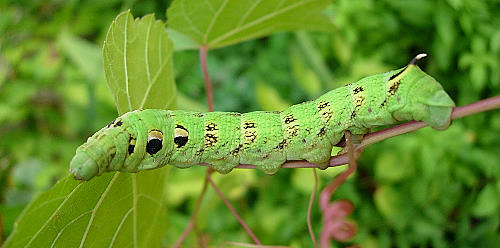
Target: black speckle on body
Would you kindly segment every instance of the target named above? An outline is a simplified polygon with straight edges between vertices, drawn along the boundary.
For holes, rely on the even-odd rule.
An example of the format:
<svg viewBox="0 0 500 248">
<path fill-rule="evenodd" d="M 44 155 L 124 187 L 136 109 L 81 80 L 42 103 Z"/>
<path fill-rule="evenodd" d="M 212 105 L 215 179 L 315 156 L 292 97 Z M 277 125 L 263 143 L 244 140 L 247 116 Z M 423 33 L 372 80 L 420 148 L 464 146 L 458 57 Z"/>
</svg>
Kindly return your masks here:
<svg viewBox="0 0 500 248">
<path fill-rule="evenodd" d="M 355 88 L 354 87 L 353 92 L 355 94 L 357 94 L 364 91 L 364 88 L 361 86 L 359 86 Z"/>
<path fill-rule="evenodd" d="M 319 132 L 318 135 L 318 137 L 321 137 L 325 135 L 326 134 L 326 130 L 325 127 L 322 127 Z"/>
<path fill-rule="evenodd" d="M 218 141 L 218 137 L 214 134 L 210 133 L 206 133 L 208 134 L 205 134 L 205 142 L 206 146 L 210 147 L 211 146 L 215 146 L 215 145 Z"/>
<path fill-rule="evenodd" d="M 255 122 L 247 121 L 248 122 L 244 122 L 243 125 L 243 129 L 256 128 L 256 124 Z"/>
<path fill-rule="evenodd" d="M 392 95 L 396 94 L 397 90 L 398 91 L 400 83 L 399 79 L 398 81 L 394 81 L 391 85 L 388 91 L 389 94 Z"/>
<path fill-rule="evenodd" d="M 205 128 L 205 129 L 207 132 L 214 131 L 218 130 L 217 125 L 213 122 L 211 122 L 207 124 Z"/>
<path fill-rule="evenodd" d="M 320 111 L 329 106 L 330 103 L 327 101 L 320 101 L 318 105 L 317 104 L 317 109 Z"/>
<path fill-rule="evenodd" d="M 284 122 L 285 124 L 289 124 L 297 120 L 294 116 L 293 114 L 289 114 L 284 117 Z"/>
<path fill-rule="evenodd" d="M 281 150 L 284 149 L 285 146 L 287 146 L 287 140 L 285 139 L 283 139 L 278 145 L 276 148 Z"/>
</svg>

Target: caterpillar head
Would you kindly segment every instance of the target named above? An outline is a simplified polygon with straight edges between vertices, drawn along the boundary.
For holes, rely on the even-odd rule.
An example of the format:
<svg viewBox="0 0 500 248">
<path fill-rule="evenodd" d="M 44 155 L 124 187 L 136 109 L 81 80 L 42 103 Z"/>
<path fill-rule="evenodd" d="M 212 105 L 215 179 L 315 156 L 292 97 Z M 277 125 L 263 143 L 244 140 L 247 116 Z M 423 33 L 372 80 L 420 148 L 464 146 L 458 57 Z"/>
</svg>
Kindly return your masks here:
<svg viewBox="0 0 500 248">
<path fill-rule="evenodd" d="M 108 171 L 113 171 L 136 172 L 142 170 L 157 168 L 165 165 L 175 141 L 174 136 L 171 131 L 166 131 L 173 128 L 173 124 L 166 119 L 165 122 L 159 121 L 160 115 L 156 114 L 157 110 L 148 109 L 129 112 L 119 117 L 97 132 L 78 148 L 75 155 L 70 163 L 70 172 L 74 174 L 76 179 L 83 180 L 89 180 L 93 177 Z"/>
<path fill-rule="evenodd" d="M 124 149 L 117 149 L 116 144 L 122 143 L 124 142 L 122 133 L 125 133 L 125 128 L 122 121 L 120 119 L 116 119 L 105 127 L 100 130 L 92 136 L 82 145 L 78 148 L 75 155 L 70 163 L 70 173 L 74 174 L 75 179 L 82 180 L 89 180 L 93 177 L 101 174 L 106 170 L 110 169 L 112 163 L 115 159 L 123 161 L 125 156 L 121 151 Z"/>
<path fill-rule="evenodd" d="M 421 70 L 416 64 L 418 60 L 426 56 L 426 54 L 419 54 L 414 58 L 404 70 L 401 80 L 404 80 L 411 85 L 408 103 L 401 111 L 402 112 L 411 115 L 412 119 L 423 121 L 433 128 L 439 130 L 446 129 L 451 123 L 451 113 L 456 104 L 453 101 L 444 90 L 440 84 L 432 77 Z"/>
</svg>

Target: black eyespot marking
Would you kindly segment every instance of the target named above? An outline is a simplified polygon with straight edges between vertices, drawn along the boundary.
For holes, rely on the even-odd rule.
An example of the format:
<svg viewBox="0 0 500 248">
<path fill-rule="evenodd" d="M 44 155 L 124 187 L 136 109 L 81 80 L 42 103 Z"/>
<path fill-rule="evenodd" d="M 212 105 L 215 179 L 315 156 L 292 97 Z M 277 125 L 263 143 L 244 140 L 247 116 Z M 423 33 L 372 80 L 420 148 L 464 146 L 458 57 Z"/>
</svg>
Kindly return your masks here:
<svg viewBox="0 0 500 248">
<path fill-rule="evenodd" d="M 120 120 L 113 125 L 115 127 L 120 126 L 124 123 Z"/>
<path fill-rule="evenodd" d="M 132 137 L 130 137 L 129 140 L 128 152 L 130 156 L 134 151 L 135 147 L 136 139 Z"/>
<path fill-rule="evenodd" d="M 184 126 L 178 124 L 177 123 L 175 128 L 177 129 L 178 128 L 183 130 L 188 131 Z"/>
<path fill-rule="evenodd" d="M 155 154 L 162 149 L 162 140 L 161 140 L 157 138 L 153 138 L 148 141 L 146 147 L 146 152 L 150 154 L 151 155 Z"/>
<path fill-rule="evenodd" d="M 407 68 L 407 66 L 405 67 L 400 71 L 389 78 L 389 81 L 392 80 L 403 73 Z"/>
<path fill-rule="evenodd" d="M 174 130 L 174 143 L 176 144 L 177 148 L 180 148 L 184 146 L 188 141 L 189 132 L 188 131 L 184 126 L 177 124 Z"/>
<path fill-rule="evenodd" d="M 157 129 L 152 129 L 154 130 L 149 131 L 148 136 L 148 140 L 146 146 L 146 152 L 150 154 L 151 155 L 155 154 L 162 149 L 162 145 L 163 135 L 162 131 L 161 131 Z"/>
<path fill-rule="evenodd" d="M 385 98 L 381 105 L 381 107 L 382 107 L 386 106 L 387 102 L 387 98 L 386 100 Z"/>
<path fill-rule="evenodd" d="M 179 137 L 174 137 L 174 142 L 177 146 L 177 148 L 180 148 L 184 146 L 188 141 L 188 137 L 186 136 L 177 136 Z"/>
</svg>

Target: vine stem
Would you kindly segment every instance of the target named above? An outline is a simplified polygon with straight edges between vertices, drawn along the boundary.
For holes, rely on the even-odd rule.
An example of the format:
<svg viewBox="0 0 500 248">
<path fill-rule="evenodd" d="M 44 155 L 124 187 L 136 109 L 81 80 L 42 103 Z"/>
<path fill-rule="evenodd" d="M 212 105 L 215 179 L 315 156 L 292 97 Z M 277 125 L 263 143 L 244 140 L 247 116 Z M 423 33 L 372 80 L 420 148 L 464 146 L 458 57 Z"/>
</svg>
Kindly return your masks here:
<svg viewBox="0 0 500 248">
<path fill-rule="evenodd" d="M 360 144 L 355 146 L 354 150 L 358 152 L 370 145 L 395 136 L 414 131 L 427 126 L 427 124 L 421 121 L 411 121 L 394 126 L 365 135 Z M 461 118 L 467 116 L 500 108 L 500 96 L 496 96 L 466 105 L 458 107 L 454 109 L 451 116 L 452 120 Z M 319 166 L 313 163 L 308 162 L 304 160 L 299 160 L 295 161 L 286 161 L 280 168 L 319 168 Z M 349 159 L 347 154 L 330 157 L 329 163 L 329 167 L 333 167 L 341 165 L 347 164 Z M 244 164 L 240 164 L 235 168 L 255 169 L 256 165 Z M 201 166 L 208 166 L 208 163 L 202 163 Z"/>
<path fill-rule="evenodd" d="M 350 131 L 346 131 L 345 134 L 346 143 L 348 160 L 349 166 L 347 170 L 342 173 L 331 182 L 328 186 L 324 188 L 320 194 L 319 198 L 319 202 L 320 208 L 323 213 L 323 228 L 320 234 L 320 247 L 325 248 L 330 247 L 331 229 L 331 221 L 328 217 L 331 215 L 327 213 L 332 211 L 332 208 L 329 203 L 332 196 L 335 191 L 346 181 L 348 177 L 356 171 L 357 165 L 356 161 L 360 154 L 361 154 L 361 150 L 356 150 L 352 143 Z"/>
<path fill-rule="evenodd" d="M 213 101 L 212 85 L 211 82 L 208 70 L 207 61 L 207 52 L 208 50 L 206 46 L 201 46 L 200 51 L 200 57 L 201 67 L 205 84 L 206 92 L 208 107 L 208 111 L 211 112 L 214 110 Z"/>
<path fill-rule="evenodd" d="M 206 193 L 208 182 L 211 174 L 213 170 L 210 167 L 206 172 L 203 185 L 202 191 L 198 197 L 196 205 L 194 210 L 191 216 L 188 224 L 183 231 L 183 232 L 174 245 L 173 248 L 178 248 L 183 242 L 187 237 L 187 236 L 194 226 L 195 222 L 197 216 L 203 199 Z M 213 100 L 212 87 L 207 64 L 207 52 L 208 50 L 206 46 L 200 46 L 200 63 L 205 84 L 206 92 L 208 107 L 208 111 L 211 112 L 213 111 Z"/>
<path fill-rule="evenodd" d="M 201 192 L 197 200 L 196 206 L 191 216 L 190 220 L 188 224 L 181 235 L 176 242 L 173 247 L 175 248 L 179 247 L 186 238 L 189 233 L 195 225 L 195 220 L 197 216 L 203 199 L 206 193 L 208 183 L 212 184 L 211 185 L 241 225 L 251 237 L 257 245 L 262 246 L 260 241 L 250 229 L 243 220 L 238 214 L 213 181 L 210 176 L 213 171 L 213 168 L 208 168 L 205 175 L 204 184 Z M 206 89 L 206 93 L 208 106 L 208 111 L 211 112 L 214 110 L 213 103 L 213 98 L 212 87 L 207 64 L 207 54 L 208 50 L 206 46 L 200 46 L 200 62 L 204 80 Z"/>
<path fill-rule="evenodd" d="M 176 248 L 180 247 L 183 242 L 187 237 L 187 236 L 192 229 L 194 227 L 196 218 L 200 209 L 203 198 L 206 193 L 208 184 L 208 180 L 206 178 L 210 176 L 210 174 L 213 170 L 210 168 L 208 168 L 205 178 L 201 193 L 198 197 L 195 207 L 188 224 L 181 235 L 177 240 L 175 244 L 171 248 Z"/>
<path fill-rule="evenodd" d="M 315 168 L 313 168 L 314 182 L 314 188 L 309 200 L 307 212 L 307 223 L 308 229 L 311 239 L 313 243 L 313 247 L 316 248 L 317 248 L 317 243 L 316 239 L 312 226 L 311 220 L 311 216 L 312 208 L 317 190 L 318 184 L 318 178 L 317 173 Z"/>
<path fill-rule="evenodd" d="M 206 177 L 207 179 L 218 195 L 223 201 L 234 216 L 237 219 L 240 224 L 246 231 L 256 244 L 260 246 L 262 244 L 258 238 L 256 236 L 246 224 L 233 207 L 213 181 L 210 177 Z"/>
</svg>

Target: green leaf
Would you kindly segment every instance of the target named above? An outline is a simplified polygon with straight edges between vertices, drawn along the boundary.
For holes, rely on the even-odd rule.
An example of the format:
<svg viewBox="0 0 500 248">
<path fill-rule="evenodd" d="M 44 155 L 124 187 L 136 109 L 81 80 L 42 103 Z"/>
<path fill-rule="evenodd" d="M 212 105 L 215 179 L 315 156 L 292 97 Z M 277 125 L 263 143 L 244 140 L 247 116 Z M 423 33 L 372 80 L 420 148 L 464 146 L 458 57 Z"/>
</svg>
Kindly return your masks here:
<svg viewBox="0 0 500 248">
<path fill-rule="evenodd" d="M 500 200 L 499 193 L 496 188 L 494 184 L 488 184 L 483 188 L 479 194 L 475 203 L 472 210 L 473 214 L 477 217 L 485 217 L 490 216 L 498 211 L 500 204 Z"/>
<path fill-rule="evenodd" d="M 263 110 L 268 111 L 280 111 L 285 109 L 291 105 L 290 103 L 280 97 L 279 93 L 273 88 L 264 84 L 265 83 L 259 82 L 258 82 L 256 86 L 256 90 L 257 102 L 261 105 Z"/>
<path fill-rule="evenodd" d="M 32 201 L 16 222 L 15 228 L 6 243 L 5 247 L 81 247 L 85 246 L 106 247 L 159 247 L 162 238 L 166 231 L 165 203 L 163 199 L 168 166 L 160 169 L 132 174 L 115 172 L 102 175 L 87 182 L 79 182 L 69 176 L 59 181 L 55 186 Z M 118 16 L 111 26 L 105 43 L 104 54 L 105 71 L 109 86 L 120 114 L 140 108 L 172 108 L 175 101 L 176 92 L 173 79 L 172 56 L 172 43 L 169 39 L 162 23 L 154 20 L 154 16 L 149 15 L 141 19 L 134 20 L 130 12 L 124 12 Z"/>
<path fill-rule="evenodd" d="M 88 182 L 79 182 L 68 176 L 58 182 L 55 186 L 32 201 L 19 218 L 12 234 L 6 242 L 5 247 L 80 247 L 84 246 L 105 247 L 158 247 L 165 228 L 165 213 L 162 199 L 166 170 L 159 171 L 149 171 L 135 175 L 120 173 L 107 173 Z"/>
<path fill-rule="evenodd" d="M 387 219 L 385 220 L 398 230 L 402 230 L 408 223 L 411 219 L 410 217 L 413 210 L 407 197 L 402 191 L 399 191 L 389 186 L 380 186 L 376 191 L 374 195 L 375 204 L 380 213 Z"/>
<path fill-rule="evenodd" d="M 247 0 L 243 1 L 215 0 L 200 1 L 196 0 L 175 0 L 167 12 L 169 27 L 189 37 L 201 46 L 205 46 L 211 49 L 219 47 L 226 46 L 247 40 L 264 36 L 280 31 L 305 29 L 310 30 L 332 30 L 333 26 L 328 16 L 323 11 L 330 2 L 329 0 L 273 0 L 259 1 Z"/>
<path fill-rule="evenodd" d="M 174 45 L 174 50 L 177 51 L 187 50 L 194 49 L 198 49 L 199 45 L 197 43 L 187 36 L 173 29 L 169 28 L 167 28 L 167 30 L 168 34 Z"/>
<path fill-rule="evenodd" d="M 134 20 L 130 12 L 124 12 L 117 17 L 109 29 L 103 48 L 105 70 L 107 81 L 120 114 L 136 109 L 156 108 L 163 109 L 170 107 L 176 102 L 172 57 L 173 45 L 167 34 L 163 22 L 153 20 L 155 15 L 148 15 L 139 20 Z"/>
<path fill-rule="evenodd" d="M 61 49 L 78 67 L 84 74 L 86 78 L 90 80 L 95 83 L 103 78 L 104 78 L 103 67 L 102 61 L 99 49 L 96 45 L 78 37 L 67 32 L 62 32 L 58 39 L 58 44 Z"/>
</svg>

